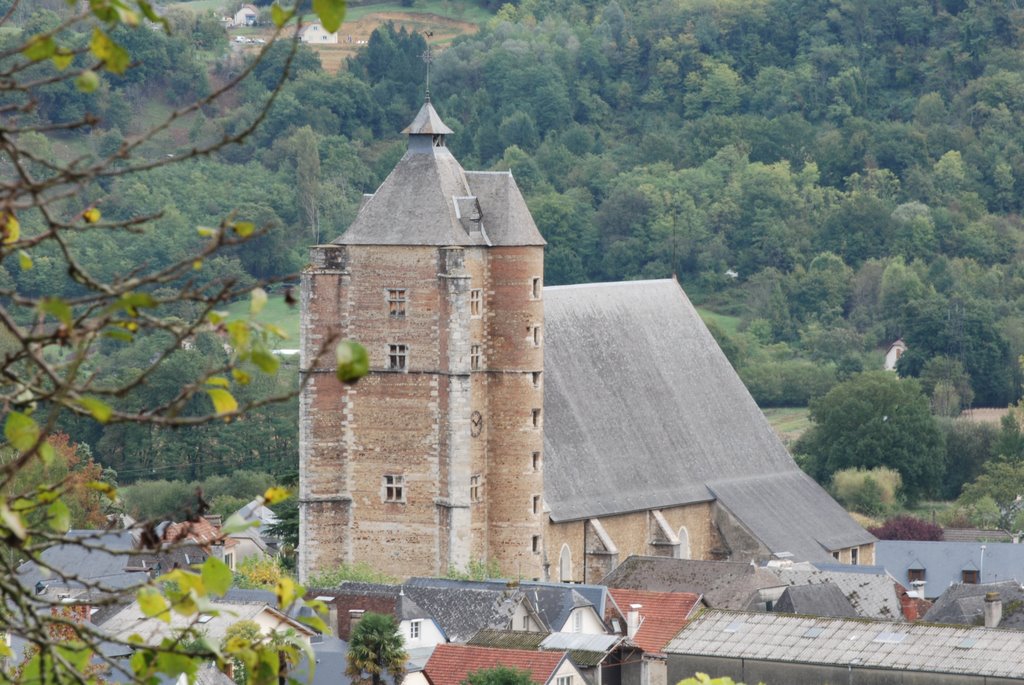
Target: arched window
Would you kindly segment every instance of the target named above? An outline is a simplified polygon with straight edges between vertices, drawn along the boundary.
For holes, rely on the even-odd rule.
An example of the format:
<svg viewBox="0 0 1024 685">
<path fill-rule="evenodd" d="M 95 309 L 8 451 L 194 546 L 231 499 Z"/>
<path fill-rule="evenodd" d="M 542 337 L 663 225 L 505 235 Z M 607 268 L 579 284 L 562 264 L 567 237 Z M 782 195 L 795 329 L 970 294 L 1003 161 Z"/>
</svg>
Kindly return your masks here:
<svg viewBox="0 0 1024 685">
<path fill-rule="evenodd" d="M 677 558 L 684 559 L 689 559 L 691 555 L 688 532 L 685 526 L 680 528 L 678 533 L 679 545 L 677 553 Z"/>
<path fill-rule="evenodd" d="M 559 563 L 559 578 L 560 582 L 570 582 L 572 579 L 572 570 L 571 553 L 568 544 L 563 544 L 560 554 Z"/>
</svg>

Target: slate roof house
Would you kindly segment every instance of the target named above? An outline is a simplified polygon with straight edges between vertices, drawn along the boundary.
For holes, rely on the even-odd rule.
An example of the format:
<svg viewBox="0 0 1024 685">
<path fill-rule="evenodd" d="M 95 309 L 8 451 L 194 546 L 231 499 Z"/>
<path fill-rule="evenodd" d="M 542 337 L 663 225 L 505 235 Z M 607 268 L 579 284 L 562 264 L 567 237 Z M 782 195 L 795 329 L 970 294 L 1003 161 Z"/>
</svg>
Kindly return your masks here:
<svg viewBox="0 0 1024 685">
<path fill-rule="evenodd" d="M 853 615 L 880 620 L 900 620 L 903 616 L 901 595 L 905 588 L 881 568 L 832 564 L 823 564 L 817 567 L 805 564 L 786 567 L 770 566 L 769 570 L 785 583 L 795 587 L 829 584 L 839 589 L 849 605 L 857 612 Z M 815 611 L 796 611 L 792 613 L 818 613 Z M 847 615 L 827 613 L 821 615 Z M 783 612 L 781 607 L 776 609 Z"/>
<path fill-rule="evenodd" d="M 1024 545 L 1017 544 L 995 543 L 901 541 L 878 541 L 876 562 L 885 567 L 898 581 L 910 583 L 923 583 L 924 596 L 929 599 L 936 598 L 952 585 L 985 583 L 1018 579 L 1024 568 Z"/>
<path fill-rule="evenodd" d="M 600 582 L 610 588 L 616 588 L 662 592 L 683 592 L 700 594 L 704 603 L 711 608 L 742 610 L 765 610 L 780 597 L 787 585 L 771 570 L 747 563 L 686 560 L 667 558 L 631 556 Z"/>
<path fill-rule="evenodd" d="M 630 554 L 744 561 L 777 558 L 872 563 L 874 539 L 793 463 L 677 282 L 672 279 L 543 288 L 543 239 L 510 172 L 465 171 L 447 148 L 448 129 L 428 100 L 407 129 L 408 151 L 338 239 L 312 248 L 302 282 L 300 437 L 300 579 L 341 563 L 364 562 L 398 576 L 437 575 L 482 559 L 496 562 L 506 577 L 594 583 Z M 337 337 L 360 340 L 369 352 L 370 373 L 355 385 L 342 385 L 333 374 L 331 344 Z"/>
<path fill-rule="evenodd" d="M 987 599 L 992 600 L 991 593 L 996 593 L 1000 603 L 999 620 L 996 627 L 1008 629 L 1024 630 L 1024 588 L 1016 579 L 990 583 L 976 584 L 958 584 L 948 587 L 936 600 L 932 607 L 923 617 L 924 621 L 935 623 L 967 625 L 983 625 L 985 621 L 984 611 Z"/>
</svg>

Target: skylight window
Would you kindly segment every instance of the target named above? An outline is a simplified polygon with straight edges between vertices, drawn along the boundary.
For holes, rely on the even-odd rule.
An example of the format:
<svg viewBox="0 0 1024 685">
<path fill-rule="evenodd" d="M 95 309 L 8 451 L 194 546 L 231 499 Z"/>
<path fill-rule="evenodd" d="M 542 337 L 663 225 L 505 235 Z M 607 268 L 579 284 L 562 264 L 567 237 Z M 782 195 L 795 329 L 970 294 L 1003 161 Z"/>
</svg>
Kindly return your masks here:
<svg viewBox="0 0 1024 685">
<path fill-rule="evenodd" d="M 954 647 L 957 649 L 968 649 L 972 648 L 976 645 L 978 641 L 978 637 L 966 637 L 959 643 Z"/>
<path fill-rule="evenodd" d="M 896 644 L 902 643 L 907 636 L 907 633 L 882 631 L 874 638 L 873 642 L 877 643 Z"/>
<path fill-rule="evenodd" d="M 730 633 L 737 633 L 743 627 L 744 623 L 741 621 L 733 621 L 724 628 L 723 632 Z"/>
<path fill-rule="evenodd" d="M 816 638 L 820 636 L 824 632 L 824 628 L 820 627 L 811 627 L 801 636 L 804 638 Z"/>
</svg>

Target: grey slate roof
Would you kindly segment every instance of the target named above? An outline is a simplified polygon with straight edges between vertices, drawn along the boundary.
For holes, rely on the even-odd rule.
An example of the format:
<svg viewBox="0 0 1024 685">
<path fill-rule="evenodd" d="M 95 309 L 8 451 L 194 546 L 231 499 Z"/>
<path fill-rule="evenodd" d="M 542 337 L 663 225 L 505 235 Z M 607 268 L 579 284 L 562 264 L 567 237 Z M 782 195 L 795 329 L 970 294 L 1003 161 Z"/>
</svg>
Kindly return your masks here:
<svg viewBox="0 0 1024 685">
<path fill-rule="evenodd" d="M 967 625 L 984 625 L 984 599 L 987 592 L 998 592 L 1002 603 L 1002 619 L 997 627 L 1018 630 L 1024 629 L 1024 588 L 1015 580 L 992 583 L 976 584 L 957 584 L 947 588 L 923 617 L 924 622 Z"/>
<path fill-rule="evenodd" d="M 149 579 L 148 573 L 141 571 L 125 571 L 126 567 L 131 566 L 133 559 L 128 553 L 136 546 L 131 531 L 118 531 L 72 530 L 66 535 L 79 542 L 51 546 L 42 552 L 41 559 L 47 565 L 67 575 L 66 579 L 50 574 L 33 562 L 22 564 L 17 571 L 17 580 L 23 587 L 32 588 L 40 581 L 45 585 L 55 585 L 63 587 L 81 587 L 80 581 L 92 581 L 107 589 L 116 590 L 143 584 Z"/>
<path fill-rule="evenodd" d="M 860 616 L 880 620 L 903 620 L 895 579 L 883 572 L 879 574 L 874 572 L 858 573 L 856 569 L 863 568 L 859 566 L 825 565 L 829 568 L 775 568 L 771 569 L 782 581 L 792 586 L 812 586 L 824 583 L 828 583 L 838 588 Z M 837 566 L 841 568 L 833 570 Z M 874 567 L 863 567 L 869 569 Z"/>
<path fill-rule="evenodd" d="M 829 559 L 828 550 L 869 543 L 875 540 L 796 465 L 767 422 L 676 281 L 664 280 L 545 287 L 545 498 L 554 521 L 575 520 L 717 499 L 773 552 L 789 552 L 803 559 Z"/>
<path fill-rule="evenodd" d="M 334 243 L 344 245 L 421 245 L 454 246 L 491 245 L 501 246 L 545 244 L 530 215 L 520 192 L 510 172 L 465 172 L 446 146 L 433 146 L 430 133 L 451 133 L 428 102 L 405 131 L 410 137 L 409 149 L 375 193 L 365 200 L 352 224 Z M 470 216 L 479 212 L 479 224 L 470 221 Z M 467 226 L 482 226 L 482 230 L 468 230 Z"/>
<path fill-rule="evenodd" d="M 782 613 L 841 618 L 858 618 L 858 613 L 839 587 L 829 581 L 819 584 L 811 585 L 791 586 L 784 591 L 773 610 Z"/>
<path fill-rule="evenodd" d="M 1003 543 L 934 542 L 912 541 L 879 541 L 876 545 L 876 563 L 884 566 L 896 579 L 905 584 L 910 568 L 922 568 L 925 572 L 924 594 L 928 598 L 935 598 L 944 592 L 947 587 L 962 582 L 962 570 L 982 570 L 980 582 L 994 582 L 1004 580 L 1014 580 L 1024 575 L 1024 545 Z M 985 543 L 984 564 L 981 559 L 981 545 Z"/>
<path fill-rule="evenodd" d="M 664 557 L 630 556 L 601 581 L 607 587 L 662 592 L 688 592 L 701 594 L 706 604 L 712 608 L 733 609 L 749 609 L 761 603 L 760 590 L 781 589 L 786 585 L 770 570 L 746 563 L 675 559 Z"/>
<path fill-rule="evenodd" d="M 434 620 L 450 642 L 465 642 L 483 628 L 501 629 L 508 628 L 515 610 L 526 598 L 522 590 L 501 586 L 480 584 L 474 587 L 451 586 L 448 582 L 435 582 L 439 579 L 415 578 L 402 585 L 405 596 L 412 600 L 426 615 Z"/>
<path fill-rule="evenodd" d="M 995 677 L 1024 678 L 1024 633 L 1006 630 L 867 621 L 863 619 L 813 618 L 773 613 L 744 613 L 709 610 L 690 622 L 666 648 L 671 660 L 673 654 L 840 666 L 844 669 L 854 662 L 860 668 L 959 675 L 981 675 Z"/>
</svg>

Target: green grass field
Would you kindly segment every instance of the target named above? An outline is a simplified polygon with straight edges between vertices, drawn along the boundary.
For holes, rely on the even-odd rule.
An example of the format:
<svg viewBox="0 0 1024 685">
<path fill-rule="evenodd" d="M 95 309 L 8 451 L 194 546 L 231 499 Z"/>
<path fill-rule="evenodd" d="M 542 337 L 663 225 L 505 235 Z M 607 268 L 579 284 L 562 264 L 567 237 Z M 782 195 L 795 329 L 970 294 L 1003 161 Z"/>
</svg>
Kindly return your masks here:
<svg viewBox="0 0 1024 685">
<path fill-rule="evenodd" d="M 256 318 L 257 322 L 271 323 L 281 328 L 289 336 L 284 339 L 274 339 L 270 343 L 274 349 L 297 349 L 299 345 L 299 331 L 300 315 L 298 305 L 290 307 L 285 303 L 282 295 L 271 295 L 265 307 Z M 231 304 L 226 309 L 229 313 L 229 318 L 233 320 L 249 317 L 250 305 L 249 300 L 243 300 Z"/>
<path fill-rule="evenodd" d="M 475 3 L 464 0 L 417 0 L 413 6 L 407 7 L 398 2 L 390 2 L 356 5 L 349 5 L 346 12 L 346 20 L 357 20 L 374 13 L 390 12 L 410 14 L 431 14 L 459 21 L 482 24 L 492 17 L 489 12 Z M 215 11 L 225 15 L 229 14 L 232 3 L 225 0 L 186 0 L 169 4 L 169 8 L 200 13 Z"/>
<path fill-rule="evenodd" d="M 706 322 L 713 321 L 723 330 L 729 335 L 736 335 L 740 321 L 739 317 L 725 315 L 716 313 L 698 306 L 697 310 L 702 319 Z"/>
<path fill-rule="evenodd" d="M 783 408 L 768 408 L 762 410 L 767 420 L 788 448 L 811 426 L 807 407 L 785 407 Z"/>
</svg>

